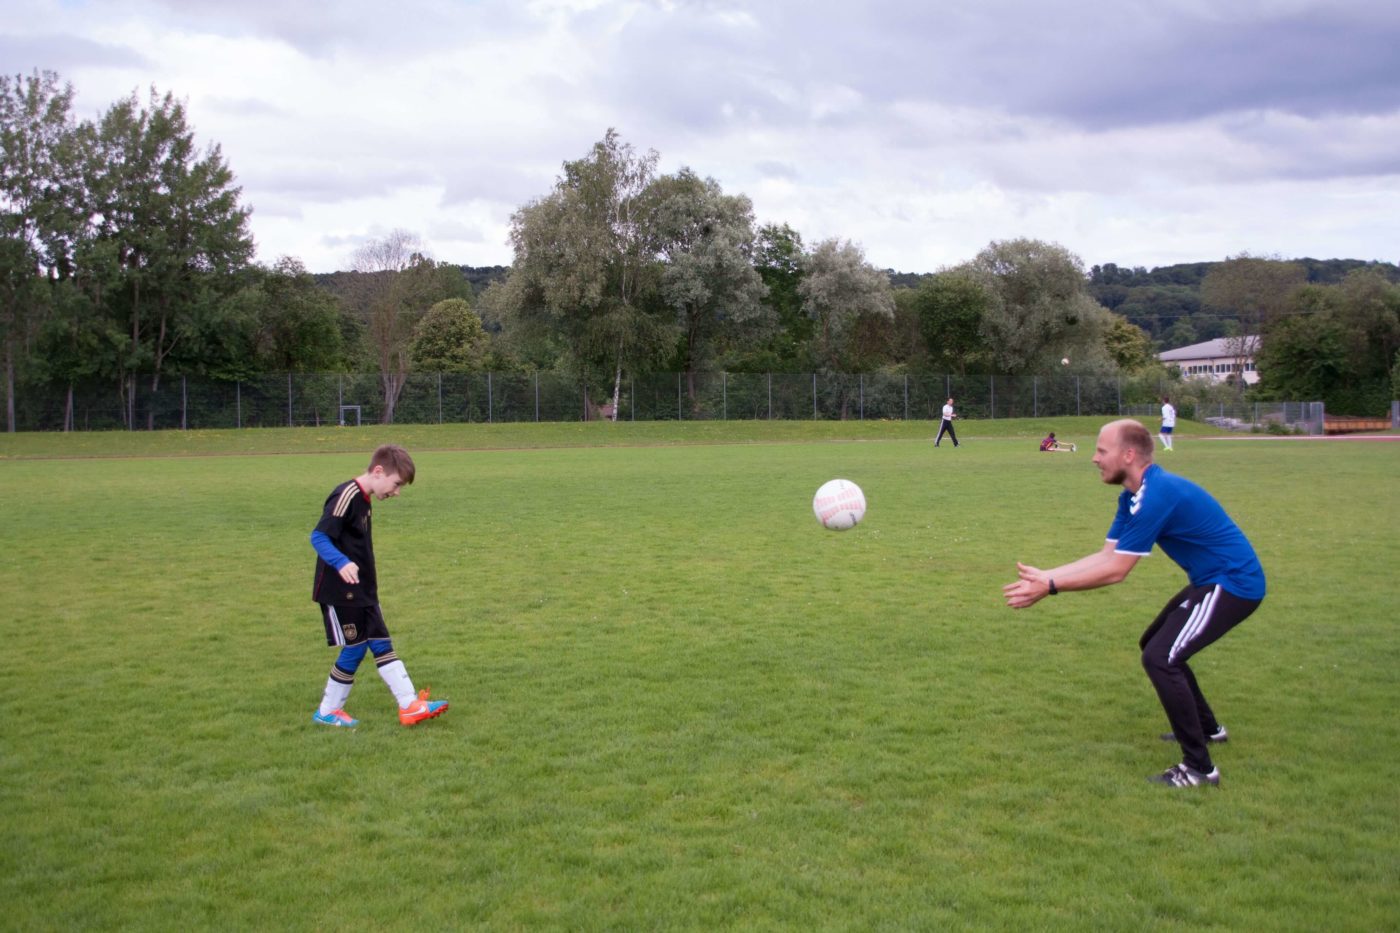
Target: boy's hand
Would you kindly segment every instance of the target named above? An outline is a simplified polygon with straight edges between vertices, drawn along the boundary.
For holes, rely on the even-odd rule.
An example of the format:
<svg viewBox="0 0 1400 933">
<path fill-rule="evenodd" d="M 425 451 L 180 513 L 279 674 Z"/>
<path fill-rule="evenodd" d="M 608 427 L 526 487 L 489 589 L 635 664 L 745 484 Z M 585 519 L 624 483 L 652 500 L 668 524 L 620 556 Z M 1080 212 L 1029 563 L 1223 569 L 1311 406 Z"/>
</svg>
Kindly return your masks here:
<svg viewBox="0 0 1400 933">
<path fill-rule="evenodd" d="M 338 574 L 344 582 L 348 584 L 359 584 L 359 570 L 358 566 L 355 562 L 351 561 L 339 569 Z"/>
</svg>

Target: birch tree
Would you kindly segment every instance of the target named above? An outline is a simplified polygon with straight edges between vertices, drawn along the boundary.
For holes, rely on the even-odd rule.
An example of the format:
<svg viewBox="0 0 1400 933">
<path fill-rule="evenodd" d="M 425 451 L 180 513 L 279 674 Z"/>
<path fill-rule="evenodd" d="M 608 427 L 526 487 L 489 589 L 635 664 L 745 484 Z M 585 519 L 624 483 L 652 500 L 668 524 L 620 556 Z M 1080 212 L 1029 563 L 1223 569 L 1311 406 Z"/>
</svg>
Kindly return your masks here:
<svg viewBox="0 0 1400 933">
<path fill-rule="evenodd" d="M 515 315 L 524 328 L 562 329 L 569 351 L 580 368 L 607 367 L 612 377 L 612 418 L 618 417 L 622 373 L 629 364 L 644 365 L 660 359 L 672 346 L 676 326 L 657 311 L 660 270 L 652 201 L 647 197 L 659 157 L 654 150 L 640 155 L 611 128 L 584 159 L 566 162 L 552 192 L 518 210 L 512 220 L 511 241 L 515 252 L 514 287 L 508 293 L 516 300 Z"/>
</svg>

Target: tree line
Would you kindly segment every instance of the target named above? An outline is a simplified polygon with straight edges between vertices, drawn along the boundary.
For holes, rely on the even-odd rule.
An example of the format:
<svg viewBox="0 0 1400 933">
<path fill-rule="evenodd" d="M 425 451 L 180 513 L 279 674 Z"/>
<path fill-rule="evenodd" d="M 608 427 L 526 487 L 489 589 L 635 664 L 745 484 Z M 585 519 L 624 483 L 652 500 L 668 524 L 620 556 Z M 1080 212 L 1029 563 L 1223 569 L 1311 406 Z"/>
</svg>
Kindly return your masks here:
<svg viewBox="0 0 1400 933">
<path fill-rule="evenodd" d="M 655 150 L 640 152 L 610 129 L 584 156 L 564 162 L 553 188 L 515 210 L 510 226 L 511 266 L 468 268 L 435 260 L 411 231 L 398 230 L 364 243 L 343 272 L 312 276 L 294 256 L 257 264 L 240 189 L 217 144 L 198 148 L 182 101 L 153 89 L 118 100 L 93 121 L 72 114 L 73 89 L 50 71 L 27 76 L 0 76 L 0 337 L 9 430 L 14 430 L 16 394 L 27 388 L 67 392 L 70 413 L 74 389 L 108 385 L 134 421 L 137 379 L 153 390 L 173 374 L 234 380 L 262 373 L 377 372 L 386 422 L 410 372 L 549 372 L 568 375 L 616 401 L 626 374 L 680 371 L 693 398 L 697 374 L 707 372 L 1050 373 L 1064 370 L 1101 375 L 1152 371 L 1159 348 L 1235 334 L 1262 334 L 1257 396 L 1322 398 L 1333 407 L 1371 410 L 1400 390 L 1400 275 L 1392 264 L 1237 256 L 1220 262 L 1147 269 L 1085 265 L 1059 244 L 1027 239 L 992 242 L 967 262 L 923 276 L 876 268 L 856 244 L 837 238 L 809 244 L 787 224 L 758 224 L 750 200 L 687 168 L 661 175 Z"/>
</svg>

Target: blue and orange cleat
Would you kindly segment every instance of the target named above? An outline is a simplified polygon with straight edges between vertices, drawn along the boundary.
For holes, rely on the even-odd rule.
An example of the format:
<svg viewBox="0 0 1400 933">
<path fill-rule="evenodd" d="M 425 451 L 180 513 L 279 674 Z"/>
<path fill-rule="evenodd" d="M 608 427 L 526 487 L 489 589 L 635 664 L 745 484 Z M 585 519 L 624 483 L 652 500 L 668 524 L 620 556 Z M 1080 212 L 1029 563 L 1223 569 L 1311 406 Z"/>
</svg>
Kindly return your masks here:
<svg viewBox="0 0 1400 933">
<path fill-rule="evenodd" d="M 326 725 L 351 728 L 357 726 L 359 721 L 351 717 L 342 709 L 338 709 L 328 714 L 323 715 L 318 710 L 313 713 L 313 721 Z"/>
<path fill-rule="evenodd" d="M 400 722 L 406 726 L 411 726 L 423 721 L 436 717 L 447 711 L 449 705 L 447 701 L 435 701 L 429 700 L 429 689 L 422 689 L 419 693 L 417 698 L 406 708 L 400 709 L 399 714 Z"/>
</svg>

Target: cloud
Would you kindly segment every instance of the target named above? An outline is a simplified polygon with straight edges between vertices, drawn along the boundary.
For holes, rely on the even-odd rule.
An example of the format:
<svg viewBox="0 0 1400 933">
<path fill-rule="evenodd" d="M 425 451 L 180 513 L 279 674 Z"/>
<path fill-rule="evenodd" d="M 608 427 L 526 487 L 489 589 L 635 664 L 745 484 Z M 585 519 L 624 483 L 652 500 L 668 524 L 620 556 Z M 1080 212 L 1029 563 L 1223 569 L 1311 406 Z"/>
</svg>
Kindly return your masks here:
<svg viewBox="0 0 1400 933">
<path fill-rule="evenodd" d="M 0 60 L 10 63 L 6 70 L 27 74 L 35 69 L 56 71 L 62 75 L 83 68 L 146 68 L 151 64 L 148 58 L 131 47 L 98 41 L 76 36 L 47 34 L 33 35 L 0 34 Z"/>
<path fill-rule="evenodd" d="M 1030 235 L 1062 243 L 1092 262 L 1151 264 L 1251 250 L 1363 256 L 1393 239 L 1400 126 L 1400 7 L 1357 0 L 1073 0 L 1055 5 L 1019 0 L 937 5 L 917 0 L 732 2 L 719 0 L 408 0 L 392 8 L 367 0 L 301 5 L 280 0 L 13 0 L 0 57 L 58 70 L 93 110 L 150 84 L 185 100 L 200 143 L 218 142 L 250 205 L 261 254 L 292 253 L 318 272 L 343 266 L 354 244 L 398 226 L 419 232 L 437 257 L 480 266 L 511 261 L 505 236 L 513 210 L 550 191 L 565 161 L 583 157 L 610 126 L 639 151 L 658 150 L 662 173 L 689 167 L 753 201 L 759 222 L 791 223 L 809 244 L 834 236 L 861 243 L 875 264 L 920 272 L 969 258 L 991 239 Z"/>
</svg>

